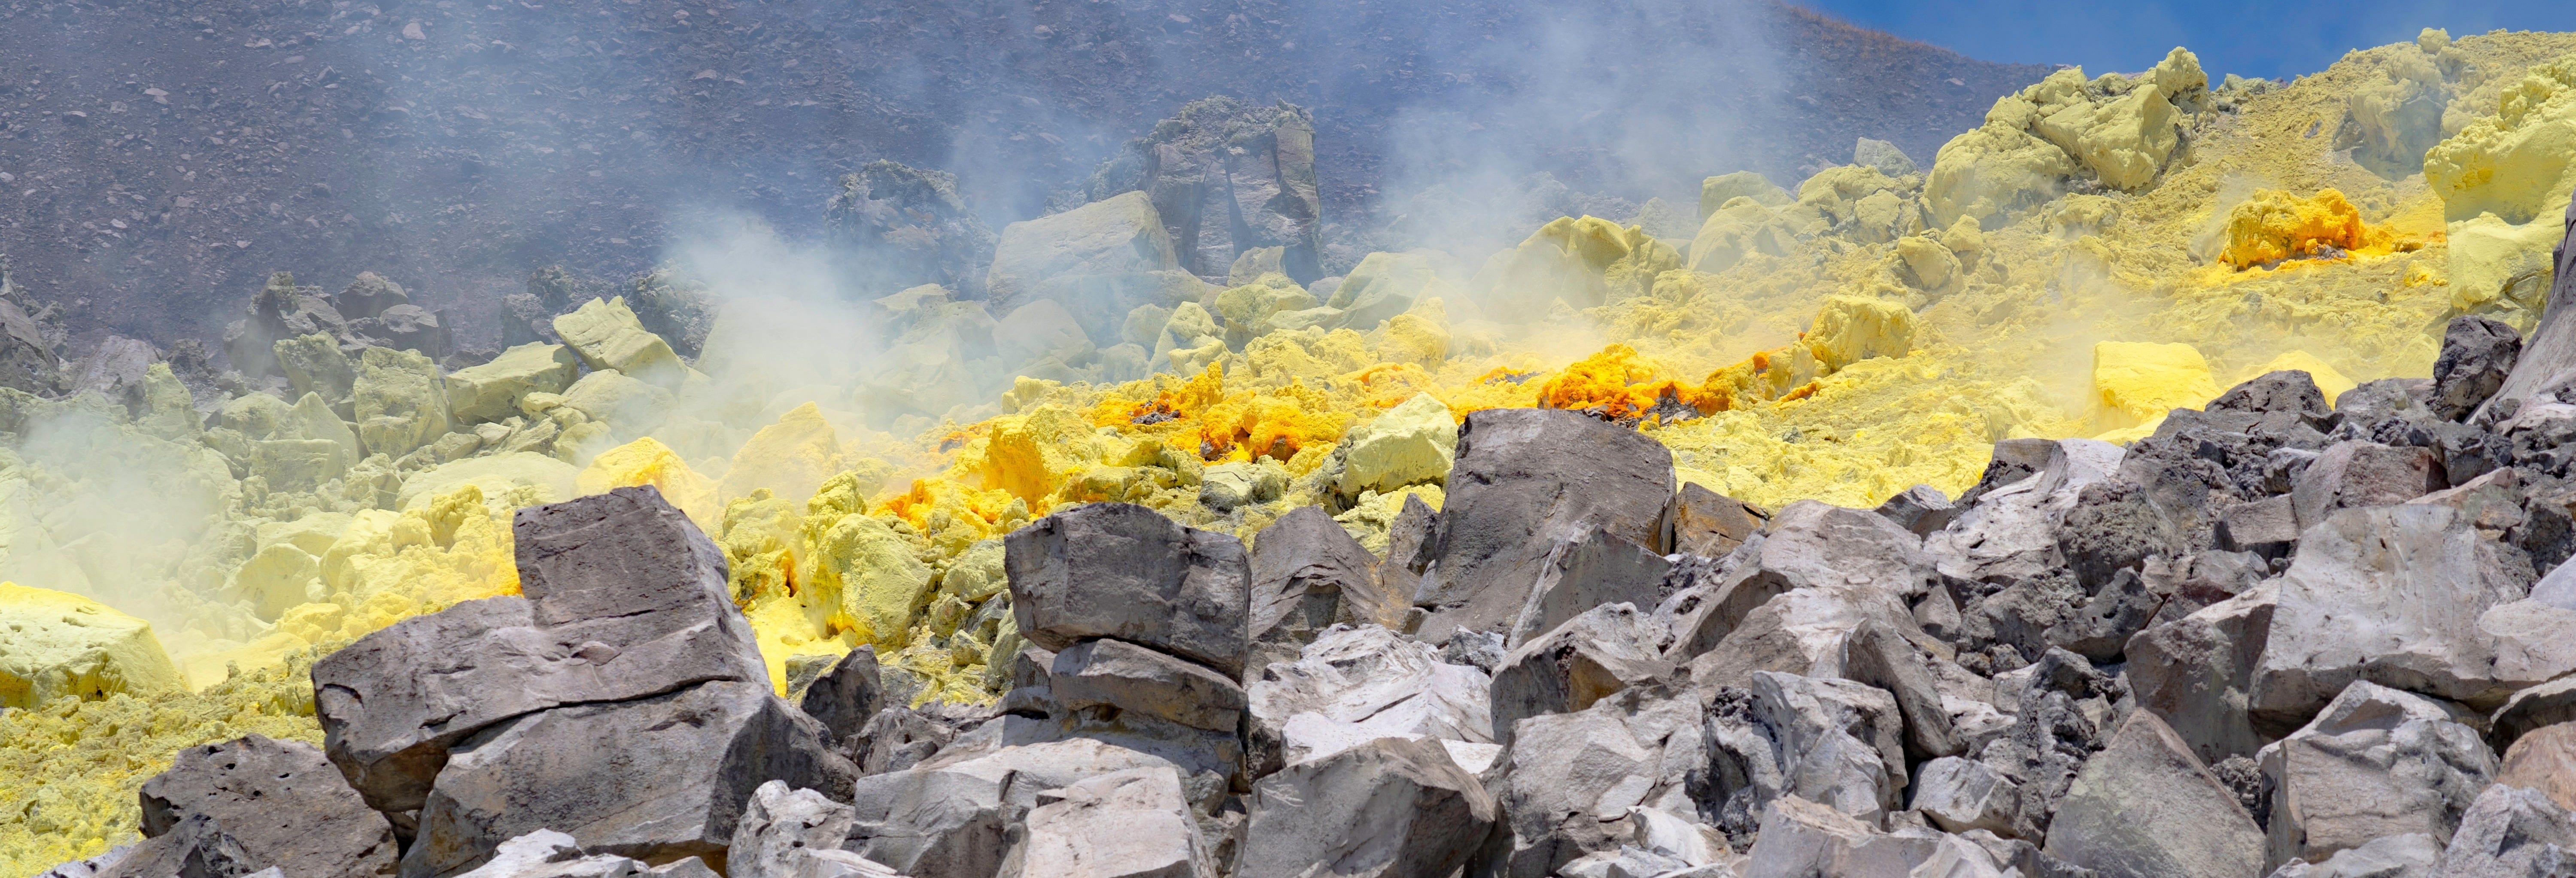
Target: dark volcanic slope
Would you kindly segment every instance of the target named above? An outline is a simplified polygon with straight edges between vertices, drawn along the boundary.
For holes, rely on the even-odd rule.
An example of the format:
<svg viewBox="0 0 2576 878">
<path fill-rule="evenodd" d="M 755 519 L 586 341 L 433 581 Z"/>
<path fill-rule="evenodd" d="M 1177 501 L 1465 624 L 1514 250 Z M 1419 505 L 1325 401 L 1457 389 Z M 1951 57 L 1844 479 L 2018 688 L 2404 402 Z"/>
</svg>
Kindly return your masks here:
<svg viewBox="0 0 2576 878">
<path fill-rule="evenodd" d="M 1788 183 L 1806 168 L 1847 160 L 1855 136 L 1890 138 L 1923 162 L 1951 134 L 1975 124 L 1994 97 L 2043 75 L 2043 68 L 1989 64 L 1757 0 L 1547 6 L 1484 0 L 889 2 L 602 0 L 387 2 L 16 2 L 0 6 L 0 247 L 38 296 L 67 303 L 74 327 L 168 338 L 215 333 L 272 269 L 335 289 L 366 269 L 414 288 L 416 301 L 477 313 L 548 261 L 603 276 L 646 266 L 675 227 L 743 211 L 797 234 L 818 222 L 830 179 L 878 157 L 952 170 L 993 226 L 1037 213 L 1050 192 L 1074 185 L 1105 153 L 1188 100 L 1218 92 L 1313 107 L 1328 220 L 1360 221 L 1380 192 L 1464 177 L 1549 170 L 1578 188 L 1632 197 L 1686 195 L 1697 176 L 1751 167 Z"/>
</svg>

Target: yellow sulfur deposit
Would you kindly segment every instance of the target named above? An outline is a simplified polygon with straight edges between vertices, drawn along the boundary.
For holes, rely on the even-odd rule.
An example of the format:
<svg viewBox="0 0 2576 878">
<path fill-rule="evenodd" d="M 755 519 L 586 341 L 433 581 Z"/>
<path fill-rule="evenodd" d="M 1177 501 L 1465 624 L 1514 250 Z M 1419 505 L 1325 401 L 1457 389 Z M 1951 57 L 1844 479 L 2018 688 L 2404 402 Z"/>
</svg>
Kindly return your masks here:
<svg viewBox="0 0 2576 878">
<path fill-rule="evenodd" d="M 2279 190 L 2261 190 L 2231 210 L 2226 229 L 2227 242 L 2219 260 L 2235 268 L 2270 267 L 2284 261 L 2350 251 L 2387 252 L 2393 245 L 2393 237 L 2387 230 L 2370 227 L 2341 192 L 2328 188 L 2304 199 Z"/>
<path fill-rule="evenodd" d="M 644 437 L 601 453 L 578 474 L 576 485 L 581 495 L 601 493 L 617 488 L 650 485 L 660 491 L 666 500 L 686 514 L 703 528 L 720 521 L 721 512 L 717 504 L 717 485 L 696 472 L 669 447 L 650 437 Z"/>
<path fill-rule="evenodd" d="M 2111 426 L 2126 426 L 2160 417 L 2174 408 L 2199 408 L 2220 392 L 2202 355 L 2190 345 L 2104 341 L 2095 345 L 2092 384 L 2103 422 Z"/>
<path fill-rule="evenodd" d="M 323 737 L 314 719 L 309 669 L 313 660 L 342 644 L 298 649 L 210 683 L 197 692 L 119 693 L 93 700 L 62 697 L 35 708 L 0 711 L 0 874 L 32 875 L 64 861 L 94 856 L 137 839 L 137 789 L 169 766 L 173 755 L 186 747 L 256 734 L 320 744 Z"/>
<path fill-rule="evenodd" d="M 80 596 L 0 582 L 0 707 L 27 708 L 39 706 L 58 698 L 97 699 L 113 694 L 154 696 L 183 690 L 182 680 L 148 623 Z"/>
</svg>

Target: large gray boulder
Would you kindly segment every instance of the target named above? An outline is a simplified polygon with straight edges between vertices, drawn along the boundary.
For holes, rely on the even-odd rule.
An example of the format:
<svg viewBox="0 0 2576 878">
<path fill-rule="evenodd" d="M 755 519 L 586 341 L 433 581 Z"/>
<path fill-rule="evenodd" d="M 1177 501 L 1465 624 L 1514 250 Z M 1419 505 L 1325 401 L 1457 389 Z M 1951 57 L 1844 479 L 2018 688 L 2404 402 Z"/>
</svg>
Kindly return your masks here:
<svg viewBox="0 0 2576 878">
<path fill-rule="evenodd" d="M 652 487 L 635 487 L 517 512 L 513 527 L 521 595 L 482 599 L 395 623 L 314 664 L 315 708 L 325 734 L 325 751 L 372 807 L 388 813 L 418 809 L 455 743 L 505 720 L 557 706 L 644 698 L 715 680 L 770 684 L 751 629 L 731 600 L 723 552 Z"/>
<path fill-rule="evenodd" d="M 2278 594 L 2276 586 L 2264 585 L 2177 619 L 2147 628 L 2132 637 L 2125 648 L 2127 681 L 2139 707 L 2156 713 L 2205 763 L 2214 764 L 2231 756 L 2250 756 L 2265 743 L 2266 736 L 2257 732 L 2248 708 L 2249 689 L 2268 642 Z"/>
<path fill-rule="evenodd" d="M 1056 653 L 1050 667 L 1050 684 L 1055 702 L 1071 710 L 1101 705 L 1202 729 L 1231 732 L 1239 727 L 1246 704 L 1244 691 L 1233 678 L 1193 663 L 1110 637 L 1078 642 Z"/>
<path fill-rule="evenodd" d="M 2013 818 L 2018 810 L 2018 787 L 2007 777 L 1978 761 L 1954 756 L 1931 760 L 1919 766 L 1911 786 L 1911 806 L 1940 828 L 1951 832 L 1986 831 L 2003 834 L 2013 831 Z"/>
<path fill-rule="evenodd" d="M 1902 742 L 1903 720 L 1893 697 L 1883 690 L 1846 680 L 1819 679 L 1765 671 L 1752 674 L 1749 708 L 1741 717 L 1768 743 L 1767 753 L 1759 745 L 1748 752 L 1735 747 L 1736 736 L 1721 734 L 1719 748 L 1739 767 L 1719 771 L 1724 778 L 1740 774 L 1756 780 L 1754 797 L 1746 806 L 1756 814 L 1784 795 L 1823 803 L 1874 826 L 1884 826 L 1888 814 L 1900 809 L 1909 778 Z M 1761 789 L 1760 778 L 1779 777 L 1778 790 Z M 1713 724 L 1723 727 L 1729 720 L 1723 710 Z"/>
<path fill-rule="evenodd" d="M 2019 873 L 2006 871 L 2016 866 L 1998 860 L 1990 850 L 1966 837 L 1911 826 L 1889 833 L 1824 805 L 1793 798 L 1782 800 L 1762 817 L 1758 838 L 1742 860 L 1741 878 L 1825 878 L 1829 876 L 1940 876 L 1944 878 L 1998 878 Z"/>
<path fill-rule="evenodd" d="M 2350 681 L 2365 680 L 2453 700 L 2493 705 L 2509 694 L 2493 677 L 2493 636 L 2478 629 L 2479 617 L 2492 607 L 2522 598 L 2534 579 L 2525 560 L 2500 545 L 2480 538 L 2467 517 L 2445 505 L 2413 504 L 2342 510 L 2305 533 L 2289 571 L 2278 580 L 2278 601 L 2248 703 L 2257 723 L 2288 727 L 2305 722 Z"/>
<path fill-rule="evenodd" d="M 2438 453 L 2432 449 L 2412 446 L 2396 447 L 2361 441 L 2344 441 L 2329 447 L 2295 479 L 2291 493 L 2293 512 L 2302 530 L 2316 526 L 2336 511 L 2349 508 L 2400 504 L 2450 486 Z"/>
<path fill-rule="evenodd" d="M 838 850 L 856 821 L 854 809 L 810 789 L 794 789 L 784 781 L 770 780 L 756 788 L 736 826 L 726 853 L 727 878 L 801 878 L 819 872 L 829 875 L 839 863 L 816 860 L 816 852 L 846 853 Z"/>
<path fill-rule="evenodd" d="M 1242 542 L 1230 536 L 1183 527 L 1149 508 L 1125 503 L 1096 503 L 1048 516 L 1005 537 L 1006 563 L 1016 623 L 1022 636 L 1046 649 L 1060 651 L 1085 638 L 1113 637 L 1204 664 L 1239 679 L 1246 652 L 1250 569 Z"/>
<path fill-rule="evenodd" d="M 2318 863 L 2339 852 L 2391 834 L 2420 833 L 2446 845 L 2462 815 L 2499 770 L 2498 762 L 2474 728 L 2456 721 L 2450 710 L 2430 698 L 2358 680 L 2346 687 L 2313 722 L 2261 751 L 2259 759 L 2271 789 L 2269 859 L 2274 865 L 2296 858 Z"/>
<path fill-rule="evenodd" d="M 2008 483 L 1984 484 L 1971 492 L 1976 499 L 1946 527 L 1925 537 L 1922 547 L 1940 574 L 1954 580 L 2005 585 L 2059 573 L 2066 565 L 2057 540 L 2057 525 L 2085 486 L 2117 476 L 2126 453 L 2119 446 L 2088 439 L 2071 439 L 2046 444 L 2024 439 L 2000 444 L 1987 472 L 1990 480 L 2022 474 Z"/>
<path fill-rule="evenodd" d="M 2538 791 L 2497 784 L 2486 787 L 2463 815 L 2433 874 L 2434 878 L 2555 878 L 2576 872 L 2576 820 Z"/>
<path fill-rule="evenodd" d="M 2257 874 L 2264 867 L 2261 831 L 2230 790 L 2209 773 L 2184 742 L 2150 711 L 2136 711 L 2084 766 L 2060 803 L 2047 835 L 2046 853 L 2109 878 L 2233 878 Z"/>
<path fill-rule="evenodd" d="M 1375 626 L 1335 627 L 1307 647 L 1297 661 L 1271 664 L 1246 688 L 1251 712 L 1246 726 L 1262 772 L 1322 757 L 1384 737 L 1424 737 L 1493 750 L 1489 676 L 1474 667 L 1444 663 L 1434 648 Z"/>
<path fill-rule="evenodd" d="M 1926 593 L 1940 579 L 1933 558 L 1923 550 L 1923 540 L 1877 512 L 1833 506 L 1815 501 L 1799 501 L 1777 511 L 1764 534 L 1749 540 L 1726 560 L 1726 572 L 1704 589 L 1707 595 L 1688 610 L 1675 609 L 1670 657 L 1682 662 L 1714 648 L 1756 608 L 1776 595 L 1796 589 L 1830 585 L 1874 589 L 1908 603 Z"/>
<path fill-rule="evenodd" d="M 837 658 L 803 690 L 796 700 L 801 710 L 821 723 L 827 734 L 827 740 L 835 743 L 854 738 L 862 729 L 889 701 L 873 646 L 863 646 Z"/>
<path fill-rule="evenodd" d="M 1662 590 L 1672 566 L 1664 557 L 1634 542 L 1598 530 L 1582 538 L 1560 544 L 1545 561 L 1539 578 L 1505 636 L 1505 648 L 1516 648 L 1591 609 L 1615 602 L 1650 608 L 1663 598 Z"/>
<path fill-rule="evenodd" d="M 1320 507 L 1310 506 L 1293 509 L 1256 534 L 1249 552 L 1251 575 L 1248 629 L 1252 654 L 1245 663 L 1249 677 L 1271 662 L 1296 660 L 1300 650 L 1331 625 L 1364 622 L 1399 629 L 1410 608 L 1410 594 L 1396 594 L 1380 576 L 1378 560 Z"/>
<path fill-rule="evenodd" d="M 455 746 L 420 812 L 419 836 L 404 855 L 402 874 L 408 878 L 454 875 L 483 863 L 506 841 L 545 828 L 570 834 L 587 854 L 612 854 L 650 861 L 722 854 L 756 788 L 773 779 L 843 797 L 851 788 L 857 769 L 826 748 L 821 725 L 772 694 L 766 682 L 717 682 L 640 700 L 566 706 L 514 718 L 478 733 Z"/>
<path fill-rule="evenodd" d="M 1709 650 L 1687 661 L 1691 681 L 1704 686 L 1746 686 L 1755 670 L 1830 678 L 1847 677 L 1850 639 L 1863 625 L 1875 622 L 1918 644 L 1938 644 L 1921 629 L 1906 606 L 1894 593 L 1876 587 L 1829 584 L 1791 590 L 1763 602 L 1746 615 L 1743 623 Z M 1678 646 L 1667 655 L 1678 655 Z"/>
<path fill-rule="evenodd" d="M 1518 723 L 1501 787 L 1495 789 L 1507 822 L 1508 838 L 1490 856 L 1499 857 L 1499 873 L 1510 878 L 1543 878 L 1585 854 L 1615 849 L 1634 838 L 1633 829 L 1622 817 L 1638 806 L 1679 814 L 1696 814 L 1694 787 L 1709 767 L 1703 710 L 1695 692 L 1671 693 L 1650 687 L 1624 691 L 1579 712 L 1538 716 Z"/>
<path fill-rule="evenodd" d="M 1660 550 L 1662 514 L 1674 492 L 1671 452 L 1660 443 L 1634 431 L 1571 411 L 1547 409 L 1490 409 L 1469 414 L 1461 430 L 1445 499 L 1437 522 L 1432 565 L 1419 584 L 1415 603 L 1432 611 L 1419 630 L 1423 637 L 1440 644 L 1455 630 L 1500 631 L 1515 619 L 1556 545 L 1597 530 Z"/>
<path fill-rule="evenodd" d="M 1042 792 L 1072 785 L 1083 780 L 1132 769 L 1173 767 L 1168 760 L 1087 737 L 941 756 L 907 770 L 861 778 L 854 787 L 855 819 L 844 848 L 915 878 L 988 878 L 997 874 L 1012 851 L 1004 839 L 1011 827 L 1027 824 L 1029 812 L 1039 806 Z"/>
<path fill-rule="evenodd" d="M 2532 731 L 2517 738 L 2505 754 L 2495 780 L 2500 783 L 2539 790 L 2564 809 L 2576 801 L 2576 724 L 2561 723 Z"/>
<path fill-rule="evenodd" d="M 1843 673 L 1847 679 L 1889 692 L 1904 718 L 1904 744 L 1908 762 L 1958 755 L 1966 749 L 1921 649 L 1892 627 L 1880 622 L 1863 622 L 1846 642 Z"/>
<path fill-rule="evenodd" d="M 2447 325 L 2433 371 L 2434 390 L 2428 407 L 2439 417 L 2452 421 L 2462 420 L 2497 393 L 2514 367 L 2523 345 L 2521 334 L 2510 325 L 2477 314 L 2454 317 Z"/>
<path fill-rule="evenodd" d="M 1026 815 L 1025 848 L 1017 860 L 1021 878 L 1195 878 L 1214 874 L 1214 863 L 1190 814 L 1179 774 L 1167 766 L 1126 769 L 1094 776 L 1038 793 L 1040 804 Z"/>
<path fill-rule="evenodd" d="M 1583 710 L 1610 694 L 1669 674 L 1672 668 L 1655 649 L 1656 636 L 1649 616 L 1622 602 L 1594 608 L 1510 652 L 1494 674 L 1490 700 L 1496 743 L 1511 745 L 1514 723 L 1534 716 Z"/>
<path fill-rule="evenodd" d="M 140 792 L 142 841 L 99 874 L 156 878 L 197 869 L 240 875 L 273 868 L 288 876 L 391 876 L 399 853 L 391 823 L 365 803 L 312 744 L 253 736 L 181 750 L 169 770 L 144 783 Z"/>
<path fill-rule="evenodd" d="M 1256 783 L 1246 806 L 1250 816 L 1234 878 L 1300 878 L 1325 872 L 1345 876 L 1447 876 L 1462 867 L 1485 840 L 1499 816 L 1496 803 L 1474 776 L 1456 765 L 1438 741 L 1382 738 L 1309 762 L 1291 766 Z"/>
</svg>

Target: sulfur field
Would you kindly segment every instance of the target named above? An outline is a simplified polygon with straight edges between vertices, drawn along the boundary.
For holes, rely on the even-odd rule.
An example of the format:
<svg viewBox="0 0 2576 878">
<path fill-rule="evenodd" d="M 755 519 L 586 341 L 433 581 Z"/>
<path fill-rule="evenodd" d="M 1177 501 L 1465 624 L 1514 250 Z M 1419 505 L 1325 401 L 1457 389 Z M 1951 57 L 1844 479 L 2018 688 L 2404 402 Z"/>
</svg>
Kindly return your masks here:
<svg viewBox="0 0 2576 878">
<path fill-rule="evenodd" d="M 246 735 L 321 743 L 310 674 L 315 660 L 398 621 L 521 589 L 510 522 L 517 509 L 650 485 L 715 542 L 778 693 L 856 648 L 873 647 L 888 690 L 915 706 L 993 704 L 1023 646 L 1005 570 L 1004 536 L 1077 504 L 1122 500 L 1248 543 L 1291 510 L 1317 505 L 1370 552 L 1386 553 L 1403 520 L 1441 511 L 1463 419 L 1483 409 L 1564 408 L 1634 429 L 1670 450 L 1674 479 L 1771 511 L 1801 500 L 1872 508 L 1919 484 L 1955 497 L 1980 483 L 2001 440 L 2082 438 L 2130 444 L 2240 382 L 2275 370 L 2305 370 L 2328 398 L 2373 379 L 2430 377 L 2452 318 L 2480 314 L 2527 333 L 2540 321 L 2576 175 L 2576 34 L 2427 32 L 2415 41 L 2354 52 L 2295 82 L 2216 78 L 2184 47 L 2144 71 L 2056 70 L 2004 97 L 1929 157 L 1864 140 L 1848 162 L 1792 181 L 1746 171 L 1706 177 L 1696 205 L 1652 201 L 1628 216 L 1563 215 L 1495 251 L 1369 250 L 1336 264 L 1317 232 L 1315 122 L 1303 108 L 1215 99 L 1192 104 L 1051 213 L 991 231 L 960 213 L 950 177 L 882 162 L 842 182 L 831 228 L 916 260 L 918 284 L 839 306 L 796 294 L 786 273 L 659 271 L 616 285 L 541 274 L 502 307 L 503 347 L 465 356 L 398 284 L 370 274 L 336 293 L 278 272 L 219 341 L 61 357 L 48 304 L 17 279 L 0 296 L 0 664 L 0 876 L 28 875 L 138 840 L 137 790 L 186 748 Z"/>
</svg>

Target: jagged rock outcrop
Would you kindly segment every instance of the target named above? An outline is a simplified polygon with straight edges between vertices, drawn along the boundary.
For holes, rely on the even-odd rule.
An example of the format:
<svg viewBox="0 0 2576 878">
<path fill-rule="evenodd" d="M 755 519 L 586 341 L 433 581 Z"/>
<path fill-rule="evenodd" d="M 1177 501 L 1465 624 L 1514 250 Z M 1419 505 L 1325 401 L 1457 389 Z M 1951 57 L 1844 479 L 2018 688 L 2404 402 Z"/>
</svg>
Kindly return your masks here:
<svg viewBox="0 0 2576 878">
<path fill-rule="evenodd" d="M 1170 239 L 1179 268 L 1204 277 L 1225 278 L 1240 254 L 1262 248 L 1284 248 L 1277 260 L 1282 271 L 1301 285 L 1321 277 L 1321 205 L 1316 188 L 1314 122 L 1306 109 L 1284 102 L 1268 107 L 1217 95 L 1188 104 L 1096 170 L 1086 193 L 1095 202 L 1133 191 L 1145 192 Z"/>
</svg>

